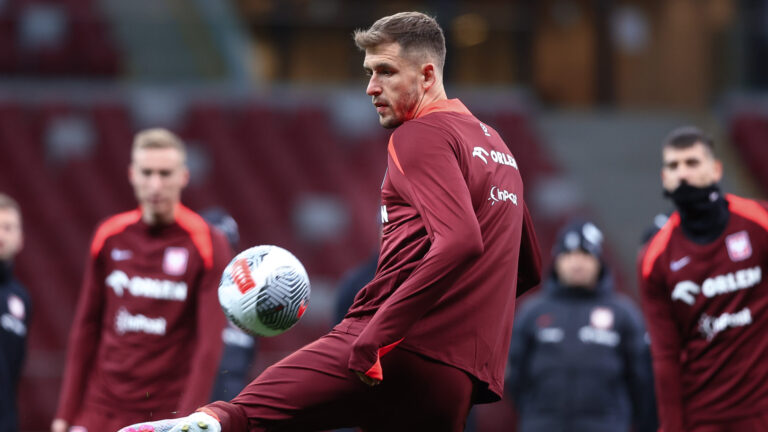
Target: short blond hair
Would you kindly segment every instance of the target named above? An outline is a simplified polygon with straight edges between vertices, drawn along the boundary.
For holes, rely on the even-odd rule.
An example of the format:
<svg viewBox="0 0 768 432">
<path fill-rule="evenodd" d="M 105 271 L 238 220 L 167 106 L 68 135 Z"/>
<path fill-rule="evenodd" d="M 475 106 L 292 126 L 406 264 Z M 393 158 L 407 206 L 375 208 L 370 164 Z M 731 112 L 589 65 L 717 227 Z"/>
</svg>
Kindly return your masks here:
<svg viewBox="0 0 768 432">
<path fill-rule="evenodd" d="M 358 29 L 353 34 L 354 42 L 359 49 L 364 51 L 384 43 L 390 43 L 394 42 L 399 44 L 402 52 L 413 55 L 424 55 L 431 57 L 440 72 L 443 70 L 446 56 L 445 36 L 441 27 L 434 18 L 420 12 L 401 12 L 396 14 L 380 18 L 368 30 Z"/>
<path fill-rule="evenodd" d="M 182 160 L 186 160 L 186 148 L 182 140 L 175 133 L 163 128 L 152 128 L 138 132 L 134 138 L 132 148 L 132 154 L 141 149 L 154 149 L 171 148 L 176 149 L 182 154 Z"/>
</svg>

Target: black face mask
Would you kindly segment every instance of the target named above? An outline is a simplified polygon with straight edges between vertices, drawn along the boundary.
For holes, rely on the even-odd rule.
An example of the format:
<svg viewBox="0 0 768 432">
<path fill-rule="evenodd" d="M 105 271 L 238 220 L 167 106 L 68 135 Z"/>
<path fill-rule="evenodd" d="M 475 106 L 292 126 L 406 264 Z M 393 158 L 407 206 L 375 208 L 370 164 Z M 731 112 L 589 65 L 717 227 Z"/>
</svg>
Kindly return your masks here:
<svg viewBox="0 0 768 432">
<path fill-rule="evenodd" d="M 704 187 L 694 187 L 683 181 L 678 188 L 671 192 L 665 191 L 664 195 L 673 201 L 681 216 L 681 224 L 686 235 L 692 240 L 698 243 L 709 243 L 721 235 L 727 224 L 729 216 L 728 205 L 724 199 L 718 184 L 714 184 Z"/>
</svg>

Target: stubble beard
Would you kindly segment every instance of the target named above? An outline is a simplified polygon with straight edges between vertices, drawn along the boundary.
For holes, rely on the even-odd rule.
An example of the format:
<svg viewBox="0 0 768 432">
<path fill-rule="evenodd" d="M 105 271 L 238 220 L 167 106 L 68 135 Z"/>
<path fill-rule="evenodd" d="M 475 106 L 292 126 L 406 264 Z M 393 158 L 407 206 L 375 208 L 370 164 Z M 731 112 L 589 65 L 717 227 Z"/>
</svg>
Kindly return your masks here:
<svg viewBox="0 0 768 432">
<path fill-rule="evenodd" d="M 414 119 L 421 101 L 418 92 L 413 92 L 406 95 L 399 101 L 398 106 L 407 108 L 403 110 L 402 109 L 400 115 L 390 103 L 389 108 L 391 111 L 391 117 L 379 116 L 380 125 L 386 129 L 393 129 L 398 127 L 408 120 Z"/>
</svg>

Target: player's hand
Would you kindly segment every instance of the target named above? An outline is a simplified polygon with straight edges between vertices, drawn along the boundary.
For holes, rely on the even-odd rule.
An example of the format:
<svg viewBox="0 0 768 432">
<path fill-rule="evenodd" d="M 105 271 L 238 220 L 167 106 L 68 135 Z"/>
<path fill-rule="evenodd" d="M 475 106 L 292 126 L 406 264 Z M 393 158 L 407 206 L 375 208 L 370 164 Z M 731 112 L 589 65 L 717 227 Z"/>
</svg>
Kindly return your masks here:
<svg viewBox="0 0 768 432">
<path fill-rule="evenodd" d="M 189 416 L 176 419 L 161 420 L 153 422 L 141 423 L 136 424 L 122 428 L 119 432 L 221 432 L 221 425 L 214 417 L 202 412 L 195 412 Z"/>
<path fill-rule="evenodd" d="M 375 386 L 380 384 L 381 382 L 382 381 L 368 376 L 361 372 L 357 371 L 355 371 L 355 372 L 362 382 L 368 385 L 369 386 Z"/>
<path fill-rule="evenodd" d="M 69 427 L 69 425 L 67 421 L 63 419 L 59 418 L 57 418 L 52 421 L 51 428 L 51 432 L 67 432 Z"/>
</svg>

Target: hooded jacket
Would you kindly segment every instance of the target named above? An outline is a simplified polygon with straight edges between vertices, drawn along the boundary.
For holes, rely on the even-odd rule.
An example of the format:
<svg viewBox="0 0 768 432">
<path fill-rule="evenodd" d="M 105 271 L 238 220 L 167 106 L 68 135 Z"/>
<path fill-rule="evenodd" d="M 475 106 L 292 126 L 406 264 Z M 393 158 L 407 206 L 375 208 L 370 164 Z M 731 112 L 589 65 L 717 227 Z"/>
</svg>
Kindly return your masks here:
<svg viewBox="0 0 768 432">
<path fill-rule="evenodd" d="M 507 389 L 514 397 L 520 420 L 518 432 L 571 432 L 578 431 L 601 432 L 625 432 L 633 425 L 637 432 L 656 431 L 656 426 L 649 349 L 643 322 L 639 311 L 628 298 L 614 292 L 612 279 L 608 271 L 603 270 L 594 290 L 564 287 L 553 273 L 546 282 L 541 291 L 522 304 L 515 320 L 507 379 Z"/>
</svg>

